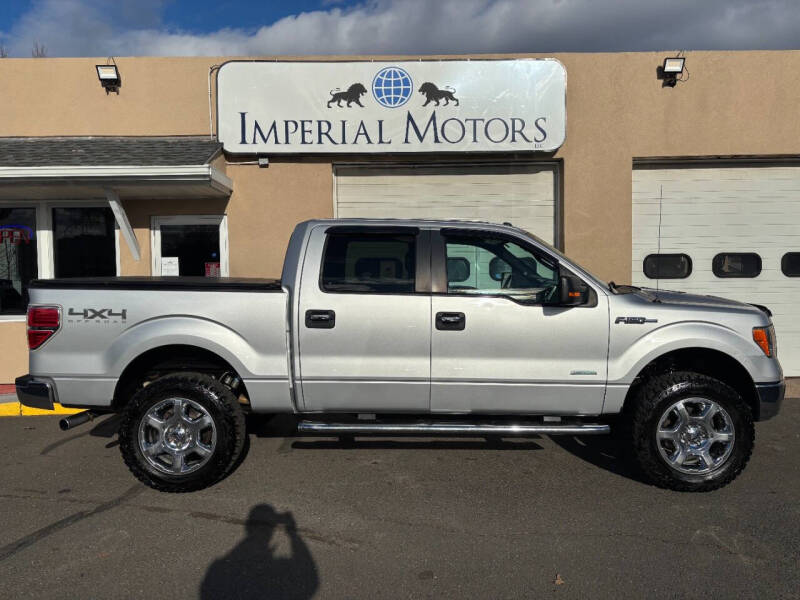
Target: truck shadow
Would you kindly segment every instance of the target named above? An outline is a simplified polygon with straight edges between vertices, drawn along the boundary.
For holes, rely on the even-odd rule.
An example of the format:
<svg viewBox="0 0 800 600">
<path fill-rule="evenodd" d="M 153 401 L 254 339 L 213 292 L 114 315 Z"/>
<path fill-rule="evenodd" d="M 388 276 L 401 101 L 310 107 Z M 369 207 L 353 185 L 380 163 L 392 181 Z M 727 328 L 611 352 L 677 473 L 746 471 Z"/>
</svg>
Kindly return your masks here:
<svg viewBox="0 0 800 600">
<path fill-rule="evenodd" d="M 61 446 L 81 437 L 87 436 L 108 438 L 112 438 L 116 436 L 118 431 L 122 416 L 115 414 L 112 415 L 96 417 L 95 424 L 91 429 L 78 430 L 78 432 L 58 440 L 46 446 L 40 451 L 40 455 L 44 456 Z M 106 444 L 105 448 L 110 448 L 118 446 L 119 442 L 115 439 Z"/>
<path fill-rule="evenodd" d="M 551 436 L 552 440 L 556 445 L 578 458 L 614 474 L 642 483 L 648 483 L 641 475 L 629 454 L 630 450 L 624 441 L 618 439 L 611 435 L 604 435 L 600 436 Z"/>
<path fill-rule="evenodd" d="M 312 597 L 318 589 L 320 580 L 318 570 L 310 550 L 302 538 L 291 512 L 279 513 L 269 504 L 258 504 L 251 509 L 245 524 L 245 537 L 229 552 L 215 560 L 209 567 L 200 586 L 199 597 L 203 600 L 222 598 L 232 598 L 307 599 Z M 287 556 L 278 556 L 276 550 L 283 545 L 275 539 L 277 530 L 285 532 L 288 542 Z"/>
<path fill-rule="evenodd" d="M 518 438 L 502 438 L 491 437 L 477 438 L 423 439 L 411 437 L 405 439 L 396 437 L 384 439 L 366 436 L 361 438 L 343 437 L 298 437 L 296 430 L 296 419 L 291 415 L 278 415 L 270 418 L 251 414 L 248 418 L 248 433 L 257 437 L 269 438 L 274 437 L 284 438 L 284 448 L 302 450 L 414 449 L 427 450 L 491 449 L 508 451 L 521 450 L 543 450 L 543 446 L 533 440 L 542 438 L 534 435 Z M 554 444 L 576 457 L 608 472 L 642 483 L 648 483 L 641 475 L 631 457 L 628 445 L 615 435 L 590 436 L 548 436 Z"/>
</svg>

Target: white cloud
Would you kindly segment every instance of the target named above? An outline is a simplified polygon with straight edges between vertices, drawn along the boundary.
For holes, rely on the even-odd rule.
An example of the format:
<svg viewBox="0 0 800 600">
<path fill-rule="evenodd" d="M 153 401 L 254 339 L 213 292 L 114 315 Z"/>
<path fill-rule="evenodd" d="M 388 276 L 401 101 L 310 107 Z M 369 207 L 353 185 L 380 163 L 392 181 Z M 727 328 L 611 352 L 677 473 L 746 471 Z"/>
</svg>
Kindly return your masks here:
<svg viewBox="0 0 800 600">
<path fill-rule="evenodd" d="M 321 10 L 296 14 L 253 30 L 226 29 L 200 34 L 167 29 L 161 20 L 165 0 L 119 0 L 111 4 L 100 0 L 39 0 L 1 39 L 13 56 L 28 56 L 35 40 L 46 45 L 51 56 L 202 55 L 403 54 L 505 52 L 603 51 L 687 49 L 733 49 L 798 48 L 800 16 L 795 0 L 672 0 L 666 3 L 635 0 L 370 0 L 346 9 L 335 0 L 326 0 Z"/>
</svg>

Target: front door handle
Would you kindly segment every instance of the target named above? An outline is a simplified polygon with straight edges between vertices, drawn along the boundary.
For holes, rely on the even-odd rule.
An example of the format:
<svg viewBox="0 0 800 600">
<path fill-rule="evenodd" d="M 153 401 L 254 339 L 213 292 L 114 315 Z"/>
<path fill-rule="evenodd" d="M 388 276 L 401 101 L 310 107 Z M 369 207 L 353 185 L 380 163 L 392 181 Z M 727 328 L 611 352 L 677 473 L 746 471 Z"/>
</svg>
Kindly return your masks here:
<svg viewBox="0 0 800 600">
<path fill-rule="evenodd" d="M 335 327 L 335 311 L 331 310 L 307 310 L 305 314 L 305 324 L 307 328 L 315 328 L 330 329 Z"/>
<path fill-rule="evenodd" d="M 460 312 L 438 312 L 436 315 L 436 330 L 450 330 L 457 331 L 464 330 L 466 321 L 465 314 Z"/>
</svg>

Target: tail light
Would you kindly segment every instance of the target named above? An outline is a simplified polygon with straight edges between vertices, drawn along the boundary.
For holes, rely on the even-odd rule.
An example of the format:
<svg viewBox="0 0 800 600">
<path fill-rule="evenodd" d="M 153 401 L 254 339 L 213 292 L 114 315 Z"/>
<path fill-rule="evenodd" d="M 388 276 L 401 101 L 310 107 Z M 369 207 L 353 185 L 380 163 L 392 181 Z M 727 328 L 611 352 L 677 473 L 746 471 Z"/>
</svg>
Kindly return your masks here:
<svg viewBox="0 0 800 600">
<path fill-rule="evenodd" d="M 57 332 L 60 327 L 61 311 L 60 307 L 48 306 L 30 306 L 27 312 L 27 330 L 28 344 L 30 351 L 38 348 Z"/>
</svg>

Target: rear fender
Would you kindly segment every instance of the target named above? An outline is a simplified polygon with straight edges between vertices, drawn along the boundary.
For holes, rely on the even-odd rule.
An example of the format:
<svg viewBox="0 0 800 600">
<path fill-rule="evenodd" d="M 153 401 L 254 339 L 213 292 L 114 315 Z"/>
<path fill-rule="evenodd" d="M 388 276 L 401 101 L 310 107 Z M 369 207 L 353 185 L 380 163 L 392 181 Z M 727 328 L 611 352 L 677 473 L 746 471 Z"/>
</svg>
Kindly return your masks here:
<svg viewBox="0 0 800 600">
<path fill-rule="evenodd" d="M 116 339 L 104 355 L 108 363 L 106 372 L 118 377 L 132 361 L 149 350 L 165 346 L 182 345 L 197 347 L 211 352 L 219 356 L 231 365 L 242 378 L 248 378 L 259 371 L 258 353 L 244 338 L 234 331 L 216 322 L 196 317 L 171 317 L 154 318 L 140 323 L 127 330 Z"/>
</svg>

